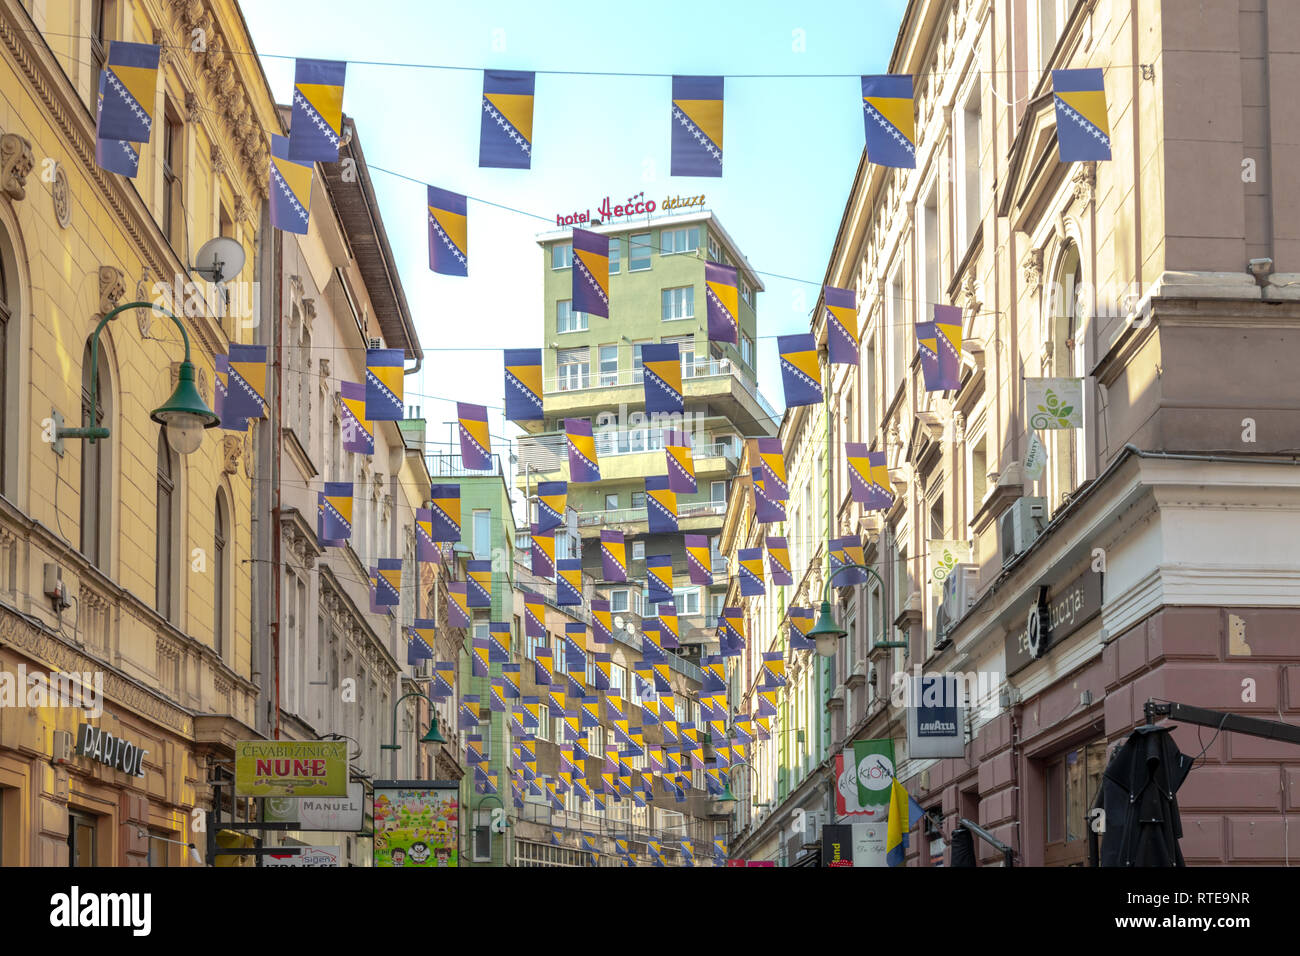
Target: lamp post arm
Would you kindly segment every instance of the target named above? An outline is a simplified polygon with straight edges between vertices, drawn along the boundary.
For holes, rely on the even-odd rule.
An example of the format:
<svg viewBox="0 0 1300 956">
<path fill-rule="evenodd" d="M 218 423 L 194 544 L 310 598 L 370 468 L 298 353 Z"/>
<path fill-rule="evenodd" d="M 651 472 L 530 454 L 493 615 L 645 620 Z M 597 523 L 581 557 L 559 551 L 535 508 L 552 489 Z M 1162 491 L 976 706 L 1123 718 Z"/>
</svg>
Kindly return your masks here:
<svg viewBox="0 0 1300 956">
<path fill-rule="evenodd" d="M 402 748 L 396 743 L 397 730 L 397 712 L 401 702 L 410 697 L 419 697 L 428 700 L 432 709 L 433 705 L 433 701 L 426 693 L 418 691 L 411 691 L 402 695 L 395 701 L 394 706 L 392 737 L 392 743 L 388 745 L 381 745 L 381 750 L 398 750 Z"/>
<path fill-rule="evenodd" d="M 829 610 L 831 602 L 831 594 L 833 575 L 845 570 L 854 569 L 863 570 L 870 574 L 880 585 L 882 602 L 886 592 L 886 585 L 882 578 L 874 568 L 861 564 L 843 564 L 827 577 L 823 598 L 823 610 Z M 907 647 L 906 641 L 884 641 L 878 637 L 872 646 L 880 648 Z"/>
</svg>

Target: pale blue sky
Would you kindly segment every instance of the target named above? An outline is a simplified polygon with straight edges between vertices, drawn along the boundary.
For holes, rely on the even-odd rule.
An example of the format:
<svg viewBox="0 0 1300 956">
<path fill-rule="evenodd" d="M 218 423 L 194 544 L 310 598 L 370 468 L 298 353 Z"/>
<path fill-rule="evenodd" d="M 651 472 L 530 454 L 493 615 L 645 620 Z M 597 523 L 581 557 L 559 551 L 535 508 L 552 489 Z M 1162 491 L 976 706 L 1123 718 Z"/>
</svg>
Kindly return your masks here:
<svg viewBox="0 0 1300 956">
<path fill-rule="evenodd" d="M 428 270 L 424 187 L 374 169 L 380 167 L 451 190 L 543 215 L 593 208 L 605 194 L 616 203 L 644 189 L 648 198 L 701 193 L 756 270 L 809 280 L 799 283 L 763 275 L 766 290 L 758 299 L 760 388 L 779 412 L 783 407 L 774 335 L 805 331 L 864 142 L 858 74 L 885 73 L 906 0 L 705 4 L 694 2 L 499 2 L 477 8 L 415 0 L 324 0 L 310 4 L 258 0 L 244 3 L 245 15 L 277 100 L 289 102 L 294 62 L 269 55 L 348 59 L 344 109 L 354 119 L 427 360 L 419 380 L 407 379 L 407 404 L 420 404 L 431 423 L 430 440 L 445 442 L 456 399 L 489 405 L 494 435 L 504 435 L 501 413 L 503 347 L 545 346 L 541 312 L 543 261 L 535 239 L 548 223 L 475 202 L 469 204 L 470 278 L 435 275 Z M 546 70 L 725 75 L 724 177 L 718 179 L 669 177 L 669 77 L 547 75 Z M 484 67 L 537 71 L 532 170 L 479 169 L 477 165 L 481 76 Z M 439 70 L 363 65 L 359 60 L 440 64 L 468 69 Z M 831 78 L 745 78 L 745 74 L 844 74 Z"/>
</svg>

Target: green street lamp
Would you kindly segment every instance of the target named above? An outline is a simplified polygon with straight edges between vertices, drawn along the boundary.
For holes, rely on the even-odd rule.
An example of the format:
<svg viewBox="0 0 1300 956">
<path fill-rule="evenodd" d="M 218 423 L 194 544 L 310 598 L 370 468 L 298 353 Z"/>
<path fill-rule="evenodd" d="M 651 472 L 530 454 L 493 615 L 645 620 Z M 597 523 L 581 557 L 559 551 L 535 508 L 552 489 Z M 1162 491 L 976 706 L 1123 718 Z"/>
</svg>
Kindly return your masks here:
<svg viewBox="0 0 1300 956">
<path fill-rule="evenodd" d="M 838 567 L 828 576 L 818 619 L 806 636 L 816 641 L 817 652 L 820 656 L 831 657 L 836 653 L 838 641 L 848 633 L 836 624 L 832 616 L 830 594 L 834 575 L 844 570 L 859 569 L 867 572 L 879 582 L 882 596 L 885 592 L 885 584 L 877 572 L 869 566 L 858 564 L 843 564 Z M 892 641 L 876 640 L 872 648 L 899 648 L 908 646 L 905 641 Z"/>
<path fill-rule="evenodd" d="M 208 406 L 197 389 L 195 368 L 192 362 L 189 337 L 181 321 L 166 308 L 152 303 L 137 301 L 116 307 L 101 318 L 91 337 L 91 397 L 89 419 L 80 427 L 57 427 L 56 440 L 67 438 L 95 441 L 109 438 L 109 427 L 95 425 L 93 419 L 98 407 L 98 345 L 100 336 L 107 323 L 125 310 L 143 308 L 159 312 L 171 319 L 180 331 L 185 346 L 185 357 L 179 369 L 177 386 L 168 400 L 150 414 L 151 419 L 166 428 L 169 445 L 180 454 L 191 454 L 200 447 L 204 430 L 220 424 L 219 418 Z"/>
<path fill-rule="evenodd" d="M 400 703 L 405 699 L 411 697 L 420 697 L 429 701 L 431 709 L 431 723 L 428 730 L 421 738 L 419 742 L 433 744 L 445 743 L 445 738 L 440 734 L 438 726 L 438 716 L 431 699 L 424 692 L 412 691 L 401 695 L 394 704 L 392 740 L 391 744 L 381 744 L 381 750 L 401 750 L 401 745 L 396 742 L 397 734 L 397 713 Z"/>
</svg>

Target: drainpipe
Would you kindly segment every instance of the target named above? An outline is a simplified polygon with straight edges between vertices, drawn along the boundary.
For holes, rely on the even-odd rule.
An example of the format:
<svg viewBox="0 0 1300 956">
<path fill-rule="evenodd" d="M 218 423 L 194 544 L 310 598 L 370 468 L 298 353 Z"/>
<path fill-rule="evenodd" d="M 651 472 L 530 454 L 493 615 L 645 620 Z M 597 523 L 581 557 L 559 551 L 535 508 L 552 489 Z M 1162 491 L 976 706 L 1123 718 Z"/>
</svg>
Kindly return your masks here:
<svg viewBox="0 0 1300 956">
<path fill-rule="evenodd" d="M 273 234 L 273 252 L 276 311 L 272 319 L 272 330 L 274 353 L 273 374 L 276 396 L 272 434 L 273 447 L 271 485 L 272 497 L 271 555 L 270 571 L 274 579 L 273 592 L 274 617 L 271 622 L 272 658 L 274 685 L 274 739 L 281 739 L 281 681 L 280 650 L 282 606 L 281 539 L 280 527 L 281 515 L 281 493 L 280 484 L 282 435 L 282 339 L 280 318 L 283 314 L 283 234 L 277 230 Z"/>
</svg>

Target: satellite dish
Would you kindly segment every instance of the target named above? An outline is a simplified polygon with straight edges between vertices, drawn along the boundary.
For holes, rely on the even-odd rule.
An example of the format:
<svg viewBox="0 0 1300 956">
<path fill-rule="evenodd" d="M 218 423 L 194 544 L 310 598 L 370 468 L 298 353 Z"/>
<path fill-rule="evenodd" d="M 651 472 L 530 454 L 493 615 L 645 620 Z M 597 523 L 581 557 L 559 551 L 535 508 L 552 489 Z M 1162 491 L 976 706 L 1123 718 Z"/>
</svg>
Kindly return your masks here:
<svg viewBox="0 0 1300 956">
<path fill-rule="evenodd" d="M 240 243 L 233 239 L 220 236 L 209 240 L 198 250 L 192 270 L 215 284 L 220 284 L 235 276 L 243 269 L 246 257 L 244 249 Z"/>
<path fill-rule="evenodd" d="M 615 628 L 620 630 L 624 628 L 624 618 L 620 615 L 614 619 Z"/>
</svg>

